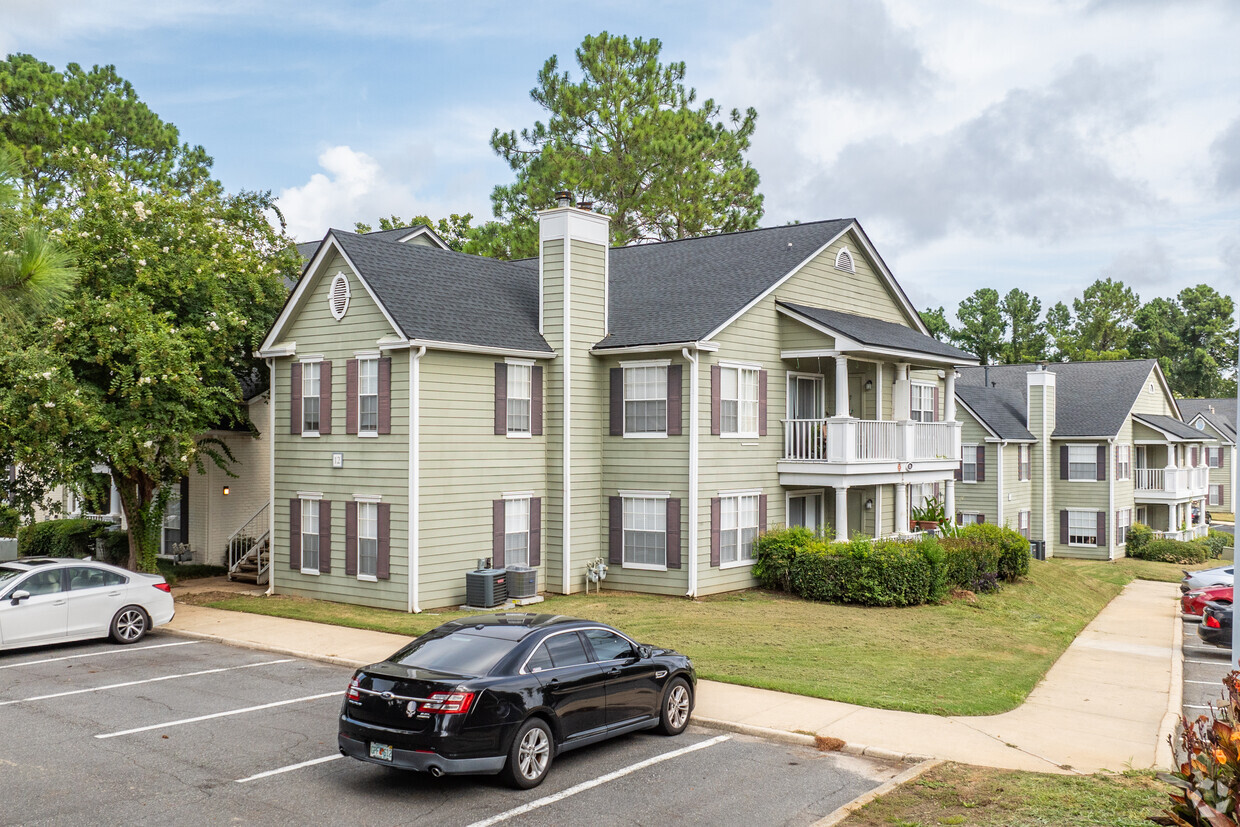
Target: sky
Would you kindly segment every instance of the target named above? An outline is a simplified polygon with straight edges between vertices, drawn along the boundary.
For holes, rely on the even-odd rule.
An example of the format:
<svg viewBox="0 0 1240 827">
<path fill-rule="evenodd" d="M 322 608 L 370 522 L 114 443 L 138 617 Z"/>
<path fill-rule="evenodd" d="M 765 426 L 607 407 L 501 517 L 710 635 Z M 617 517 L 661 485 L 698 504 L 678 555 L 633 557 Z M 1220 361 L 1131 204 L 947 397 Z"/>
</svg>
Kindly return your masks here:
<svg viewBox="0 0 1240 827">
<path fill-rule="evenodd" d="M 668 2 L 377 2 L 242 0 L 0 0 L 0 53 L 27 52 L 55 66 L 113 64 L 152 109 L 215 158 L 214 172 L 229 189 L 271 190 L 299 241 L 389 215 L 490 214 L 490 191 L 513 175 L 489 147 L 491 131 L 527 128 L 545 115 L 528 95 L 544 62 L 554 54 L 570 73 L 583 36 L 602 31 L 662 41 L 664 61 L 685 61 L 688 84 L 725 109 L 755 107 L 759 123 L 747 157 L 760 174 L 766 209 L 761 226 L 854 216 L 916 305 L 948 308 L 980 287 L 1027 290 L 1049 304 L 1071 300 L 1096 278 L 1120 278 L 1145 300 L 1203 282 L 1234 296 L 1240 283 L 1240 6 L 1231 0 L 819 0 Z"/>
</svg>

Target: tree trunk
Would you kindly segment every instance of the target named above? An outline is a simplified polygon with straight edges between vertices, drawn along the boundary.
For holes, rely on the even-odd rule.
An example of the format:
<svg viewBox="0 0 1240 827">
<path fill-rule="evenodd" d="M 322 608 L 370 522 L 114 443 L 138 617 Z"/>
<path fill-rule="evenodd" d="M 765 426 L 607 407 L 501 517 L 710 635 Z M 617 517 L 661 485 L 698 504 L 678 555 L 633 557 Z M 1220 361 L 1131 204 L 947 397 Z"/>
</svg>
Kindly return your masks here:
<svg viewBox="0 0 1240 827">
<path fill-rule="evenodd" d="M 163 506 L 167 496 L 158 495 L 154 481 L 142 474 L 122 475 L 113 468 L 113 476 L 117 481 L 122 506 L 128 526 L 129 555 L 127 565 L 130 570 L 152 572 L 157 570 L 156 562 L 159 549 L 158 529 L 162 526 Z"/>
</svg>

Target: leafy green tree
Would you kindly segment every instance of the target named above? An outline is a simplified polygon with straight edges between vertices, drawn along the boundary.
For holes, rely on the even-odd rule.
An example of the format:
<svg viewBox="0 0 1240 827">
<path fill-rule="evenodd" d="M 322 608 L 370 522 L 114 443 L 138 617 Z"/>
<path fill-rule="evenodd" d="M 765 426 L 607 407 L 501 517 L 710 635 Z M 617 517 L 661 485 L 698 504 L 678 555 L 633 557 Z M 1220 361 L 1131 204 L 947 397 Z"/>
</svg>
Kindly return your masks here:
<svg viewBox="0 0 1240 827">
<path fill-rule="evenodd" d="M 419 215 L 407 220 L 395 215 L 378 219 L 378 231 L 399 229 L 423 224 L 437 233 L 448 245 L 450 249 L 460 252 L 470 252 L 466 248 L 471 245 L 476 228 L 471 225 L 473 218 L 472 214 L 467 213 L 463 215 L 454 213 L 447 218 L 433 220 L 424 215 Z M 368 233 L 374 231 L 371 225 L 361 222 L 356 222 L 355 229 L 357 233 Z"/>
<path fill-rule="evenodd" d="M 1074 361 L 1078 346 L 1074 331 L 1075 327 L 1071 311 L 1065 303 L 1058 302 L 1049 308 L 1046 315 L 1045 326 L 1048 338 L 1054 349 L 1053 354 L 1048 354 L 1058 361 Z"/>
<path fill-rule="evenodd" d="M 760 177 L 744 157 L 754 131 L 757 112 L 732 110 L 727 123 L 718 119 L 722 108 L 710 98 L 696 107 L 696 90 L 684 87 L 685 63 L 660 63 L 661 41 L 602 34 L 586 37 L 575 54 L 582 78 L 574 83 L 553 56 L 545 62 L 530 97 L 548 113 L 548 120 L 517 132 L 494 130 L 490 146 L 517 174 L 513 184 L 497 186 L 491 196 L 497 222 L 480 233 L 488 249 L 514 257 L 537 254 L 534 211 L 553 205 L 555 192 L 565 188 L 610 215 L 613 244 L 665 240 L 754 228 L 762 214 L 762 196 L 756 192 Z"/>
<path fill-rule="evenodd" d="M 1133 319 L 1140 305 L 1139 295 L 1120 281 L 1108 278 L 1098 280 L 1084 290 L 1082 298 L 1073 301 L 1076 318 L 1073 334 L 1077 344 L 1077 352 L 1074 359 L 1085 360 L 1128 358 L 1127 344 L 1133 330 Z"/>
<path fill-rule="evenodd" d="M 0 145 L 19 152 L 25 172 L 23 179 L 24 194 L 35 213 L 75 200 L 79 193 L 72 192 L 78 168 L 93 155 L 106 160 L 122 180 L 140 185 L 170 184 L 180 190 L 212 184 L 208 174 L 211 160 L 201 147 L 182 144 L 176 127 L 163 121 L 142 102 L 131 84 L 118 76 L 113 66 L 95 67 L 88 71 L 71 62 L 63 72 L 27 54 L 10 54 L 0 65 Z M 77 147 L 77 153 L 64 151 Z"/>
<path fill-rule="evenodd" d="M 1012 364 L 1038 361 L 1046 358 L 1047 336 L 1045 328 L 1040 319 L 1041 309 L 1040 299 L 1014 287 L 1005 295 L 1000 304 L 1000 310 L 1005 318 L 1009 333 L 1009 339 L 1003 348 L 1002 358 L 1005 363 Z"/>
<path fill-rule="evenodd" d="M 67 294 L 76 280 L 76 273 L 71 264 L 71 256 L 62 245 L 24 219 L 19 201 L 19 164 L 16 153 L 0 146 L 0 326 L 8 334 L 36 321 L 40 315 L 50 312 Z M 0 331 L 0 347 L 4 346 L 4 334 Z"/>
<path fill-rule="evenodd" d="M 980 288 L 961 302 L 956 314 L 961 326 L 952 333 L 953 342 L 962 348 L 977 355 L 983 365 L 993 363 L 1002 351 L 1006 324 L 1001 310 L 998 292 L 991 288 Z"/>
<path fill-rule="evenodd" d="M 947 341 L 951 339 L 953 330 L 946 318 L 944 307 L 935 308 L 927 308 L 919 314 L 923 322 L 930 331 L 931 336 L 940 341 Z"/>
<path fill-rule="evenodd" d="M 1183 289 L 1175 299 L 1155 298 L 1137 310 L 1131 342 L 1134 355 L 1158 359 L 1173 392 L 1184 397 L 1213 397 L 1235 395 L 1234 379 L 1229 379 L 1227 374 L 1234 373 L 1238 336 L 1234 318 L 1235 306 L 1232 297 L 1220 294 L 1208 284 Z"/>
</svg>

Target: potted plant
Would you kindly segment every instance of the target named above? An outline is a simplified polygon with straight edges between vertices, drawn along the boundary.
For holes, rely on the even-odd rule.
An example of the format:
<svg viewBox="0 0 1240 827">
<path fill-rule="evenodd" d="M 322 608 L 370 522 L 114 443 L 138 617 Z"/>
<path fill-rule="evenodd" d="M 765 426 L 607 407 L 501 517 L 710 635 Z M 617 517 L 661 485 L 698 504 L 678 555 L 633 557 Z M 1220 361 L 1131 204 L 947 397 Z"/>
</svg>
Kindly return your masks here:
<svg viewBox="0 0 1240 827">
<path fill-rule="evenodd" d="M 940 525 L 949 522 L 943 502 L 937 498 L 929 498 L 923 504 L 912 509 L 911 524 L 911 530 L 936 531 Z"/>
</svg>

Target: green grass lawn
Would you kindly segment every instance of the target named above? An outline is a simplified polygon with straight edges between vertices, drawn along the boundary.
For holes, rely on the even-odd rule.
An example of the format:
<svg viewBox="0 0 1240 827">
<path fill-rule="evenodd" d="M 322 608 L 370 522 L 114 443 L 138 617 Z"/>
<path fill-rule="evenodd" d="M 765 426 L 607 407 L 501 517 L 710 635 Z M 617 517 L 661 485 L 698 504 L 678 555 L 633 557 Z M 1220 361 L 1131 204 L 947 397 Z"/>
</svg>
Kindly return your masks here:
<svg viewBox="0 0 1240 827">
<path fill-rule="evenodd" d="M 185 580 L 222 576 L 228 573 L 228 567 L 193 563 L 185 564 L 174 563 L 168 560 L 157 560 L 157 567 L 160 574 L 164 576 L 168 583 L 173 584 Z"/>
<path fill-rule="evenodd" d="M 1168 786 L 1156 780 L 1149 771 L 1136 771 L 1118 775 L 1070 776 L 1000 770 L 949 763 L 938 766 L 924 776 L 897 789 L 855 812 L 842 824 L 846 827 L 937 827 L 941 825 L 972 825 L 976 827 L 1030 827 L 1053 824 L 1057 827 L 1083 827 L 1103 824 L 1118 827 L 1149 827 L 1148 816 L 1160 814 L 1167 803 Z"/>
<path fill-rule="evenodd" d="M 700 677 L 877 707 L 947 715 L 985 715 L 1015 709 L 1080 631 L 1134 576 L 1119 565 L 1057 561 L 1033 562 L 1029 578 L 996 594 L 909 608 L 871 608 L 815 603 L 756 589 L 695 600 L 603 591 L 601 595 L 550 596 L 536 611 L 586 617 L 613 624 L 643 641 L 673 647 L 692 656 Z M 205 596 L 194 600 L 214 607 L 303 619 L 414 636 L 463 613 L 455 610 L 417 615 L 288 597 L 235 597 L 220 600 Z"/>
</svg>

